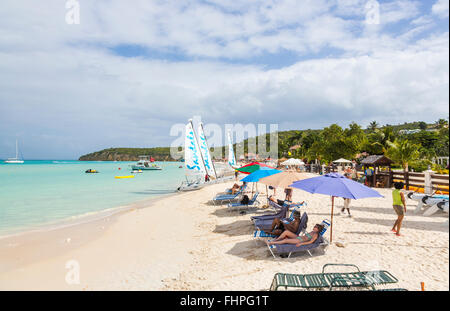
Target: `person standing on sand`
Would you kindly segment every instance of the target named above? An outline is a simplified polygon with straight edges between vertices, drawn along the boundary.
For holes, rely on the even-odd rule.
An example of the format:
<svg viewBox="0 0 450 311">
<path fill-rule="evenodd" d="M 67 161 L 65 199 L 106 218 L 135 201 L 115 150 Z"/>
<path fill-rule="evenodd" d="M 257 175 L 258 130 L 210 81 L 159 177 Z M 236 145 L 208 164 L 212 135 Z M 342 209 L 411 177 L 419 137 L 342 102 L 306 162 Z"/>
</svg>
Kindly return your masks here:
<svg viewBox="0 0 450 311">
<path fill-rule="evenodd" d="M 393 226 L 392 231 L 398 236 L 400 236 L 400 231 L 402 224 L 403 219 L 406 212 L 406 202 L 405 197 L 401 190 L 404 186 L 403 182 L 396 182 L 395 184 L 394 182 L 395 191 L 394 189 L 392 193 L 393 199 L 393 207 L 398 217 Z"/>
<path fill-rule="evenodd" d="M 348 215 L 349 218 L 353 217 L 351 216 L 349 207 L 350 205 L 351 199 L 347 198 L 344 198 L 344 205 L 342 209 L 341 210 L 341 215 L 343 215 L 345 211 L 345 209 L 347 209 Z M 349 179 L 351 179 L 351 174 L 347 173 L 344 176 Z"/>
</svg>

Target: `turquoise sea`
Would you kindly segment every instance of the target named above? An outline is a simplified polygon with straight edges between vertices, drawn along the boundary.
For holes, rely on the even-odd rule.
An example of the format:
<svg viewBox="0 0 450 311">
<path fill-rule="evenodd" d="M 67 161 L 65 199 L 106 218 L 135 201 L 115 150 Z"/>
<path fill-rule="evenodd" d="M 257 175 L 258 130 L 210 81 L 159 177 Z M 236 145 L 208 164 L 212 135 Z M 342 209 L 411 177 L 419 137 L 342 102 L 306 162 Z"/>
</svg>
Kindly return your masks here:
<svg viewBox="0 0 450 311">
<path fill-rule="evenodd" d="M 54 160 L 55 161 L 27 161 L 23 164 L 5 164 L 0 161 L 0 236 L 16 232 L 39 228 L 43 226 L 110 209 L 123 206 L 141 200 L 173 193 L 184 179 L 184 170 L 179 167 L 182 163 L 172 162 L 162 162 L 156 163 L 164 168 L 160 171 L 147 171 L 137 175 L 131 179 L 115 179 L 115 176 L 131 175 L 130 162 L 95 162 Z M 86 169 L 95 169 L 101 173 L 95 174 L 85 174 Z"/>
</svg>

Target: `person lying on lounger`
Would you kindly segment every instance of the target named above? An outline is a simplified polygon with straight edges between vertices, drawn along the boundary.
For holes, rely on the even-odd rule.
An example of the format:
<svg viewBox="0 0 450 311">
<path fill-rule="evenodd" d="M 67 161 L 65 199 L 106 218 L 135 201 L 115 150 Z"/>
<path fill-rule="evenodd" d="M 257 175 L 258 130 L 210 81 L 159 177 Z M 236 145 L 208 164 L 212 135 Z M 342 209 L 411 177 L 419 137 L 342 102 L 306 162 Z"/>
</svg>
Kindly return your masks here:
<svg viewBox="0 0 450 311">
<path fill-rule="evenodd" d="M 286 201 L 281 200 L 277 199 L 272 195 L 268 198 L 268 200 L 273 202 L 276 203 L 281 206 L 285 205 L 287 206 L 294 205 L 299 204 L 297 203 L 293 203 L 290 201 L 287 202 L 289 204 L 286 204 L 286 202 Z M 303 202 L 300 202 L 300 205 L 302 205 L 306 202 L 305 201 L 301 201 Z"/>
<path fill-rule="evenodd" d="M 290 222 L 288 220 L 284 220 L 279 218 L 275 218 L 272 223 L 271 229 L 265 233 L 279 236 L 284 232 L 287 230 L 293 232 L 297 232 L 300 224 L 301 215 L 299 211 L 297 210 L 293 213 L 294 220 Z"/>
<path fill-rule="evenodd" d="M 309 233 L 305 233 L 305 235 L 303 236 L 298 236 L 294 233 L 292 231 L 286 230 L 277 238 L 267 243 L 270 245 L 285 244 L 294 244 L 298 247 L 302 245 L 306 245 L 311 244 L 315 242 L 319 236 L 320 232 L 324 229 L 324 225 L 316 224 L 313 229 L 313 231 Z"/>
</svg>

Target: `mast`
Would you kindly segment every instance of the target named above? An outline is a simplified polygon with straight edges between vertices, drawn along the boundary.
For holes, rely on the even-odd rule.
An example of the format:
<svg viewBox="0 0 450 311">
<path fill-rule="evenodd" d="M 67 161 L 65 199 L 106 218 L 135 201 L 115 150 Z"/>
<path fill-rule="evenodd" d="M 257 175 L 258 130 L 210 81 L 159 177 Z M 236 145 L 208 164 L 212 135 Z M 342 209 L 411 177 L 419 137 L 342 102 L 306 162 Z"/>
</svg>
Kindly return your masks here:
<svg viewBox="0 0 450 311">
<path fill-rule="evenodd" d="M 208 174 L 208 172 L 206 168 L 203 156 L 197 138 L 194 128 L 193 123 L 191 118 L 189 121 L 191 125 L 195 142 L 196 144 L 197 150 L 199 151 L 205 173 Z"/>
<path fill-rule="evenodd" d="M 205 142 L 207 149 L 208 154 L 210 151 L 209 146 L 210 145 L 208 145 L 205 133 L 203 126 L 203 125 L 202 121 L 200 124 L 202 131 L 203 135 L 205 138 Z M 218 178 L 217 174 L 213 160 L 213 159 L 210 154 L 209 153 L 210 157 L 213 168 L 216 180 Z"/>
<path fill-rule="evenodd" d="M 16 138 L 16 159 L 18 159 L 18 141 Z"/>
</svg>

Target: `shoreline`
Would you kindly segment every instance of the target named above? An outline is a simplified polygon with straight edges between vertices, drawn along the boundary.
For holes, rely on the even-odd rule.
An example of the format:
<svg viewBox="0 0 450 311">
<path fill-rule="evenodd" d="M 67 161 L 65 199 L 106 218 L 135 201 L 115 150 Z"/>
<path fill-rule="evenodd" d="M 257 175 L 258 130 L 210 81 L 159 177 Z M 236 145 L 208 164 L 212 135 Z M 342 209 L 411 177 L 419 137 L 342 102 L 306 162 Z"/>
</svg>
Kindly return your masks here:
<svg viewBox="0 0 450 311">
<path fill-rule="evenodd" d="M 83 214 L 66 217 L 66 218 L 53 221 L 49 223 L 38 224 L 31 227 L 27 227 L 11 229 L 10 232 L 0 233 L 0 242 L 4 239 L 12 238 L 35 233 L 51 231 L 73 226 L 79 225 L 114 216 L 119 213 L 135 208 L 146 208 L 139 205 L 156 203 L 159 200 L 168 197 L 180 194 L 176 191 L 173 193 L 158 195 L 154 197 L 138 200 L 128 204 L 97 211 L 88 212 Z"/>
</svg>

